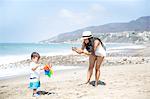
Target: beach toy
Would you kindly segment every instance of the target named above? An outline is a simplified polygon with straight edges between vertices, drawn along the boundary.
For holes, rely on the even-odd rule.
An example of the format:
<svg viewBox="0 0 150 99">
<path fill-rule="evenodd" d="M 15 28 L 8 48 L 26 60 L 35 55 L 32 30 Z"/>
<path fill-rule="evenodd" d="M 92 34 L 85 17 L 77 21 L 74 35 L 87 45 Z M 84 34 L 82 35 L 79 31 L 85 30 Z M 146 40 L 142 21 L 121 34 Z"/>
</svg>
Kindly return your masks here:
<svg viewBox="0 0 150 99">
<path fill-rule="evenodd" d="M 46 64 L 44 67 L 45 75 L 48 75 L 46 76 L 51 77 L 51 74 L 52 76 L 54 72 L 52 71 L 54 70 L 52 70 L 50 65 Z"/>
</svg>

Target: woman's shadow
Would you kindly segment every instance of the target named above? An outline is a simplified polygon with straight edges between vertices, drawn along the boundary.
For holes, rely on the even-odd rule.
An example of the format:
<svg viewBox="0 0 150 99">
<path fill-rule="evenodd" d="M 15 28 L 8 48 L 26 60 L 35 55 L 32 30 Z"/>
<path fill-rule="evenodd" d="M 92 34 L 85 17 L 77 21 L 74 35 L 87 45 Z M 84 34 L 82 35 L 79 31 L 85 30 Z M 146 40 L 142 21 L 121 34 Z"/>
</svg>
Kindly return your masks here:
<svg viewBox="0 0 150 99">
<path fill-rule="evenodd" d="M 99 80 L 98 83 L 98 85 L 104 85 L 105 87 L 106 83 L 104 82 Z M 90 84 L 93 86 L 95 86 L 95 81 L 91 81 Z"/>
</svg>

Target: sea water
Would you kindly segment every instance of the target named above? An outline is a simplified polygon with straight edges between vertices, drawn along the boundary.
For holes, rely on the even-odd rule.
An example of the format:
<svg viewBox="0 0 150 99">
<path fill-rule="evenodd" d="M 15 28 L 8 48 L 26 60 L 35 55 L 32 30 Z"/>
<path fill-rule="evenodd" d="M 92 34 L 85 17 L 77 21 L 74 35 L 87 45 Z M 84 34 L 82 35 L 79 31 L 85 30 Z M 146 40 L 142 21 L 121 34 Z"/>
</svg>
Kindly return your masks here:
<svg viewBox="0 0 150 99">
<path fill-rule="evenodd" d="M 79 47 L 80 49 L 81 45 L 82 44 L 76 44 L 60 43 L 45 44 L 29 43 L 0 43 L 0 65 L 3 64 L 7 64 L 15 62 L 26 59 L 30 59 L 30 56 L 32 52 L 37 52 L 42 56 L 46 56 L 63 55 L 67 55 L 72 53 L 71 47 L 72 49 L 73 45 L 75 47 Z M 107 49 L 106 53 L 107 52 L 108 53 L 115 50 L 112 49 L 118 49 L 117 51 L 122 49 L 126 50 L 124 49 L 130 49 L 143 48 L 143 46 L 139 46 L 131 44 L 121 43 L 122 44 L 118 43 L 106 43 L 105 45 Z"/>
</svg>

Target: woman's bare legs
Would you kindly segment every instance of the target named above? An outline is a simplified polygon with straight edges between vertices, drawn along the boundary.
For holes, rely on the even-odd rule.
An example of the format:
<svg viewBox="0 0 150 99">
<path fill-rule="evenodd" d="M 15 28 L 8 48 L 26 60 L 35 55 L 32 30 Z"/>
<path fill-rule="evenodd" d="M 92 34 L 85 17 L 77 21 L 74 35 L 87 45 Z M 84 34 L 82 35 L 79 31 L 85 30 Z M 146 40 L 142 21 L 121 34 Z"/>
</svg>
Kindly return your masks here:
<svg viewBox="0 0 150 99">
<path fill-rule="evenodd" d="M 89 66 L 87 76 L 87 80 L 86 84 L 88 84 L 90 81 L 93 71 L 94 65 L 96 60 L 96 56 L 92 55 L 90 55 L 89 58 Z"/>
<path fill-rule="evenodd" d="M 95 86 L 99 85 L 98 84 L 99 79 L 100 75 L 100 67 L 103 61 L 104 57 L 98 56 L 96 61 L 95 74 Z"/>
</svg>

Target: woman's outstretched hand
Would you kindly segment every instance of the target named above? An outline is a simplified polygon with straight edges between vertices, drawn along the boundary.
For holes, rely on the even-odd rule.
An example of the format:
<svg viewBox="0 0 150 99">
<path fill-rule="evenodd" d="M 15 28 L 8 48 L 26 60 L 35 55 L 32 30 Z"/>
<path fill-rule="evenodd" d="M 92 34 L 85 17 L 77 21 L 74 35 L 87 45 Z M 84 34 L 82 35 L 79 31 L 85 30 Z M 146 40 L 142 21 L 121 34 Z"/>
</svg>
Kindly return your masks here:
<svg viewBox="0 0 150 99">
<path fill-rule="evenodd" d="M 79 54 L 83 53 L 83 50 L 79 48 L 73 47 L 72 46 L 72 50 L 78 53 Z"/>
<path fill-rule="evenodd" d="M 77 51 L 77 48 L 76 47 L 72 47 L 72 51 Z"/>
<path fill-rule="evenodd" d="M 74 47 L 72 47 L 72 50 L 78 53 L 79 54 L 91 55 L 92 54 L 86 51 L 83 51 L 82 49 Z"/>
</svg>

